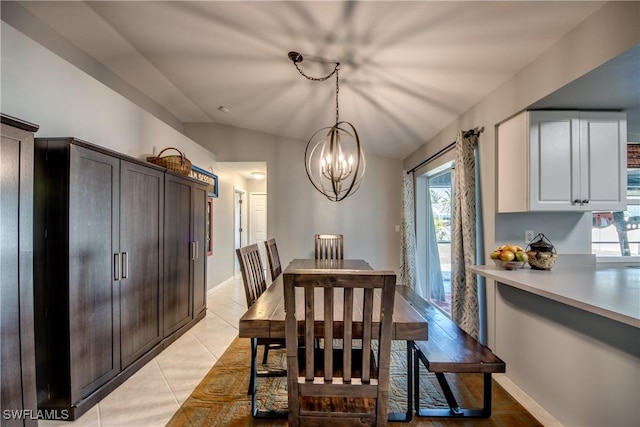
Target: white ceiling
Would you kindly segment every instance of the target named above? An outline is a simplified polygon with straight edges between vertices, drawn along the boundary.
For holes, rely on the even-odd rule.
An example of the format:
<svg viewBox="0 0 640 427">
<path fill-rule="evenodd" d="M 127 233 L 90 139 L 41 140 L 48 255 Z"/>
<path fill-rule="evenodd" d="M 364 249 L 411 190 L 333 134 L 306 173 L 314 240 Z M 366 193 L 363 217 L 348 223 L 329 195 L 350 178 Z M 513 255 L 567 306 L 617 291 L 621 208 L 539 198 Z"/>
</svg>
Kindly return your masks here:
<svg viewBox="0 0 640 427">
<path fill-rule="evenodd" d="M 296 50 L 308 58 L 299 65 L 306 73 L 318 77 L 328 72 L 326 66 L 308 59 L 315 57 L 340 61 L 340 118 L 355 124 L 366 152 L 403 159 L 535 58 L 601 6 L 603 2 L 445 1 L 374 1 L 356 2 L 334 1 L 203 1 L 152 1 L 24 2 L 20 4 L 79 48 L 168 111 L 180 122 L 209 122 L 225 124 L 306 141 L 317 129 L 332 125 L 335 119 L 335 80 L 316 82 L 301 77 L 286 54 Z M 219 111 L 220 105 L 229 108 L 228 114 Z"/>
</svg>

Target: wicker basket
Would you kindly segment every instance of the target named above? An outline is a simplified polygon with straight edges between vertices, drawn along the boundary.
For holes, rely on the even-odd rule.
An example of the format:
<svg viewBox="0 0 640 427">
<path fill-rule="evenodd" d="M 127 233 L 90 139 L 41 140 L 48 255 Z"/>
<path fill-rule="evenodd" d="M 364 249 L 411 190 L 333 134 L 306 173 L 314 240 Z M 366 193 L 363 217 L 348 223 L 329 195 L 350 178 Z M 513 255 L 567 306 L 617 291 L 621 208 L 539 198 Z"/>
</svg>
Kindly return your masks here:
<svg viewBox="0 0 640 427">
<path fill-rule="evenodd" d="M 169 170 L 177 172 L 183 175 L 189 175 L 191 171 L 192 164 L 181 151 L 173 147 L 169 147 L 164 149 L 155 157 L 147 157 L 147 161 L 154 164 L 164 167 Z M 181 155 L 168 155 L 161 158 L 161 154 L 168 150 L 173 150 L 177 151 Z"/>
<path fill-rule="evenodd" d="M 555 263 L 557 259 L 557 254 L 548 252 L 546 253 L 538 253 L 537 255 L 529 256 L 528 262 L 532 269 L 541 270 L 551 270 Z"/>
<path fill-rule="evenodd" d="M 549 239 L 544 234 L 540 233 L 528 244 L 526 249 L 528 257 L 528 262 L 532 269 L 539 270 L 551 270 L 558 258 L 555 248 Z"/>
</svg>

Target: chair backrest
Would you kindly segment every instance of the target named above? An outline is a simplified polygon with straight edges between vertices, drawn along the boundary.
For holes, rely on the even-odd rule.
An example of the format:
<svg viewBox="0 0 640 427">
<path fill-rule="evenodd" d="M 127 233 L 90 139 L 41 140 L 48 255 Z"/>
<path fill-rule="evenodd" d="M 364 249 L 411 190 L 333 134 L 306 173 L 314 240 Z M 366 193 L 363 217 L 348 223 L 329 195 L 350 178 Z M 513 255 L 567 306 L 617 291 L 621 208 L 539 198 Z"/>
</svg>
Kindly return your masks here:
<svg viewBox="0 0 640 427">
<path fill-rule="evenodd" d="M 296 426 L 303 420 L 318 424 L 332 422 L 336 418 L 327 418 L 327 407 L 332 407 L 332 417 L 355 420 L 368 418 L 370 423 L 386 426 L 388 414 L 389 372 L 396 275 L 391 271 L 331 270 L 316 271 L 300 270 L 284 274 L 285 320 L 289 400 L 289 424 Z M 320 334 L 324 341 L 324 349 L 319 349 L 313 344 Z M 334 338 L 343 340 L 340 348 L 334 348 Z M 304 343 L 298 343 L 299 336 L 304 333 Z M 353 340 L 360 340 L 361 344 L 354 345 Z M 378 346 L 371 346 L 374 340 L 378 341 Z M 359 407 L 358 401 L 365 403 Z"/>
<path fill-rule="evenodd" d="M 343 248 L 343 234 L 315 234 L 315 259 L 344 259 Z"/>
<path fill-rule="evenodd" d="M 265 242 L 266 251 L 270 270 L 271 277 L 271 281 L 275 280 L 281 273 L 282 271 L 278 250 L 275 239 L 271 238 Z"/>
<path fill-rule="evenodd" d="M 257 243 L 240 248 L 236 249 L 237 257 L 240 265 L 247 302 L 247 308 L 251 307 L 261 294 L 266 290 L 267 286 L 262 263 Z"/>
</svg>

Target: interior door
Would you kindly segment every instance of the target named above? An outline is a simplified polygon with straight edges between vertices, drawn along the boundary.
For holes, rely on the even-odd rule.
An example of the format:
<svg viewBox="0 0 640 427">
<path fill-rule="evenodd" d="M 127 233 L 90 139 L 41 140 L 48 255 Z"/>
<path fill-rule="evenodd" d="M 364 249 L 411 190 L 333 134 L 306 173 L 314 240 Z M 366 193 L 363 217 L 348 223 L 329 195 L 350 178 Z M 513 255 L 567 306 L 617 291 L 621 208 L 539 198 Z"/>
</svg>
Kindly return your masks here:
<svg viewBox="0 0 640 427">
<path fill-rule="evenodd" d="M 250 223 L 249 227 L 250 231 L 250 235 L 249 244 L 257 243 L 260 251 L 261 259 L 263 263 L 263 267 L 266 268 L 267 257 L 266 256 L 266 249 L 263 242 L 267 240 L 267 195 L 264 193 L 250 193 Z"/>
<path fill-rule="evenodd" d="M 233 253 L 234 265 L 234 276 L 240 273 L 239 264 L 234 250 L 246 245 L 246 228 L 245 223 L 246 223 L 244 211 L 244 196 L 245 192 L 236 188 L 234 191 L 234 249 Z"/>
</svg>

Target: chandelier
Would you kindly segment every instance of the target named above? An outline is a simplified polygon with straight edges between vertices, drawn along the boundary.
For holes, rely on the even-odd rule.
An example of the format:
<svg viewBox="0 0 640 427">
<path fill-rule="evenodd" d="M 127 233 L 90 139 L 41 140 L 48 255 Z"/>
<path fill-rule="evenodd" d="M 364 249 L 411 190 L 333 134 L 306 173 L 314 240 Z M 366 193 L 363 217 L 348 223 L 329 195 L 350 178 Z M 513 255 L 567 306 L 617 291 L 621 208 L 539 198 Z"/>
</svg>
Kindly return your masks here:
<svg viewBox="0 0 640 427">
<path fill-rule="evenodd" d="M 330 127 L 325 127 L 314 133 L 307 143 L 305 154 L 305 168 L 310 181 L 316 189 L 331 201 L 338 202 L 355 193 L 363 182 L 366 166 L 366 162 L 357 131 L 351 123 L 339 120 L 339 105 L 338 101 L 339 89 L 339 71 L 340 63 L 336 62 L 333 71 L 325 77 L 317 78 L 306 75 L 298 65 L 303 59 L 302 55 L 296 52 L 289 52 L 288 56 L 302 76 L 312 81 L 325 81 L 335 74 L 336 78 L 335 101 L 335 124 Z"/>
</svg>

